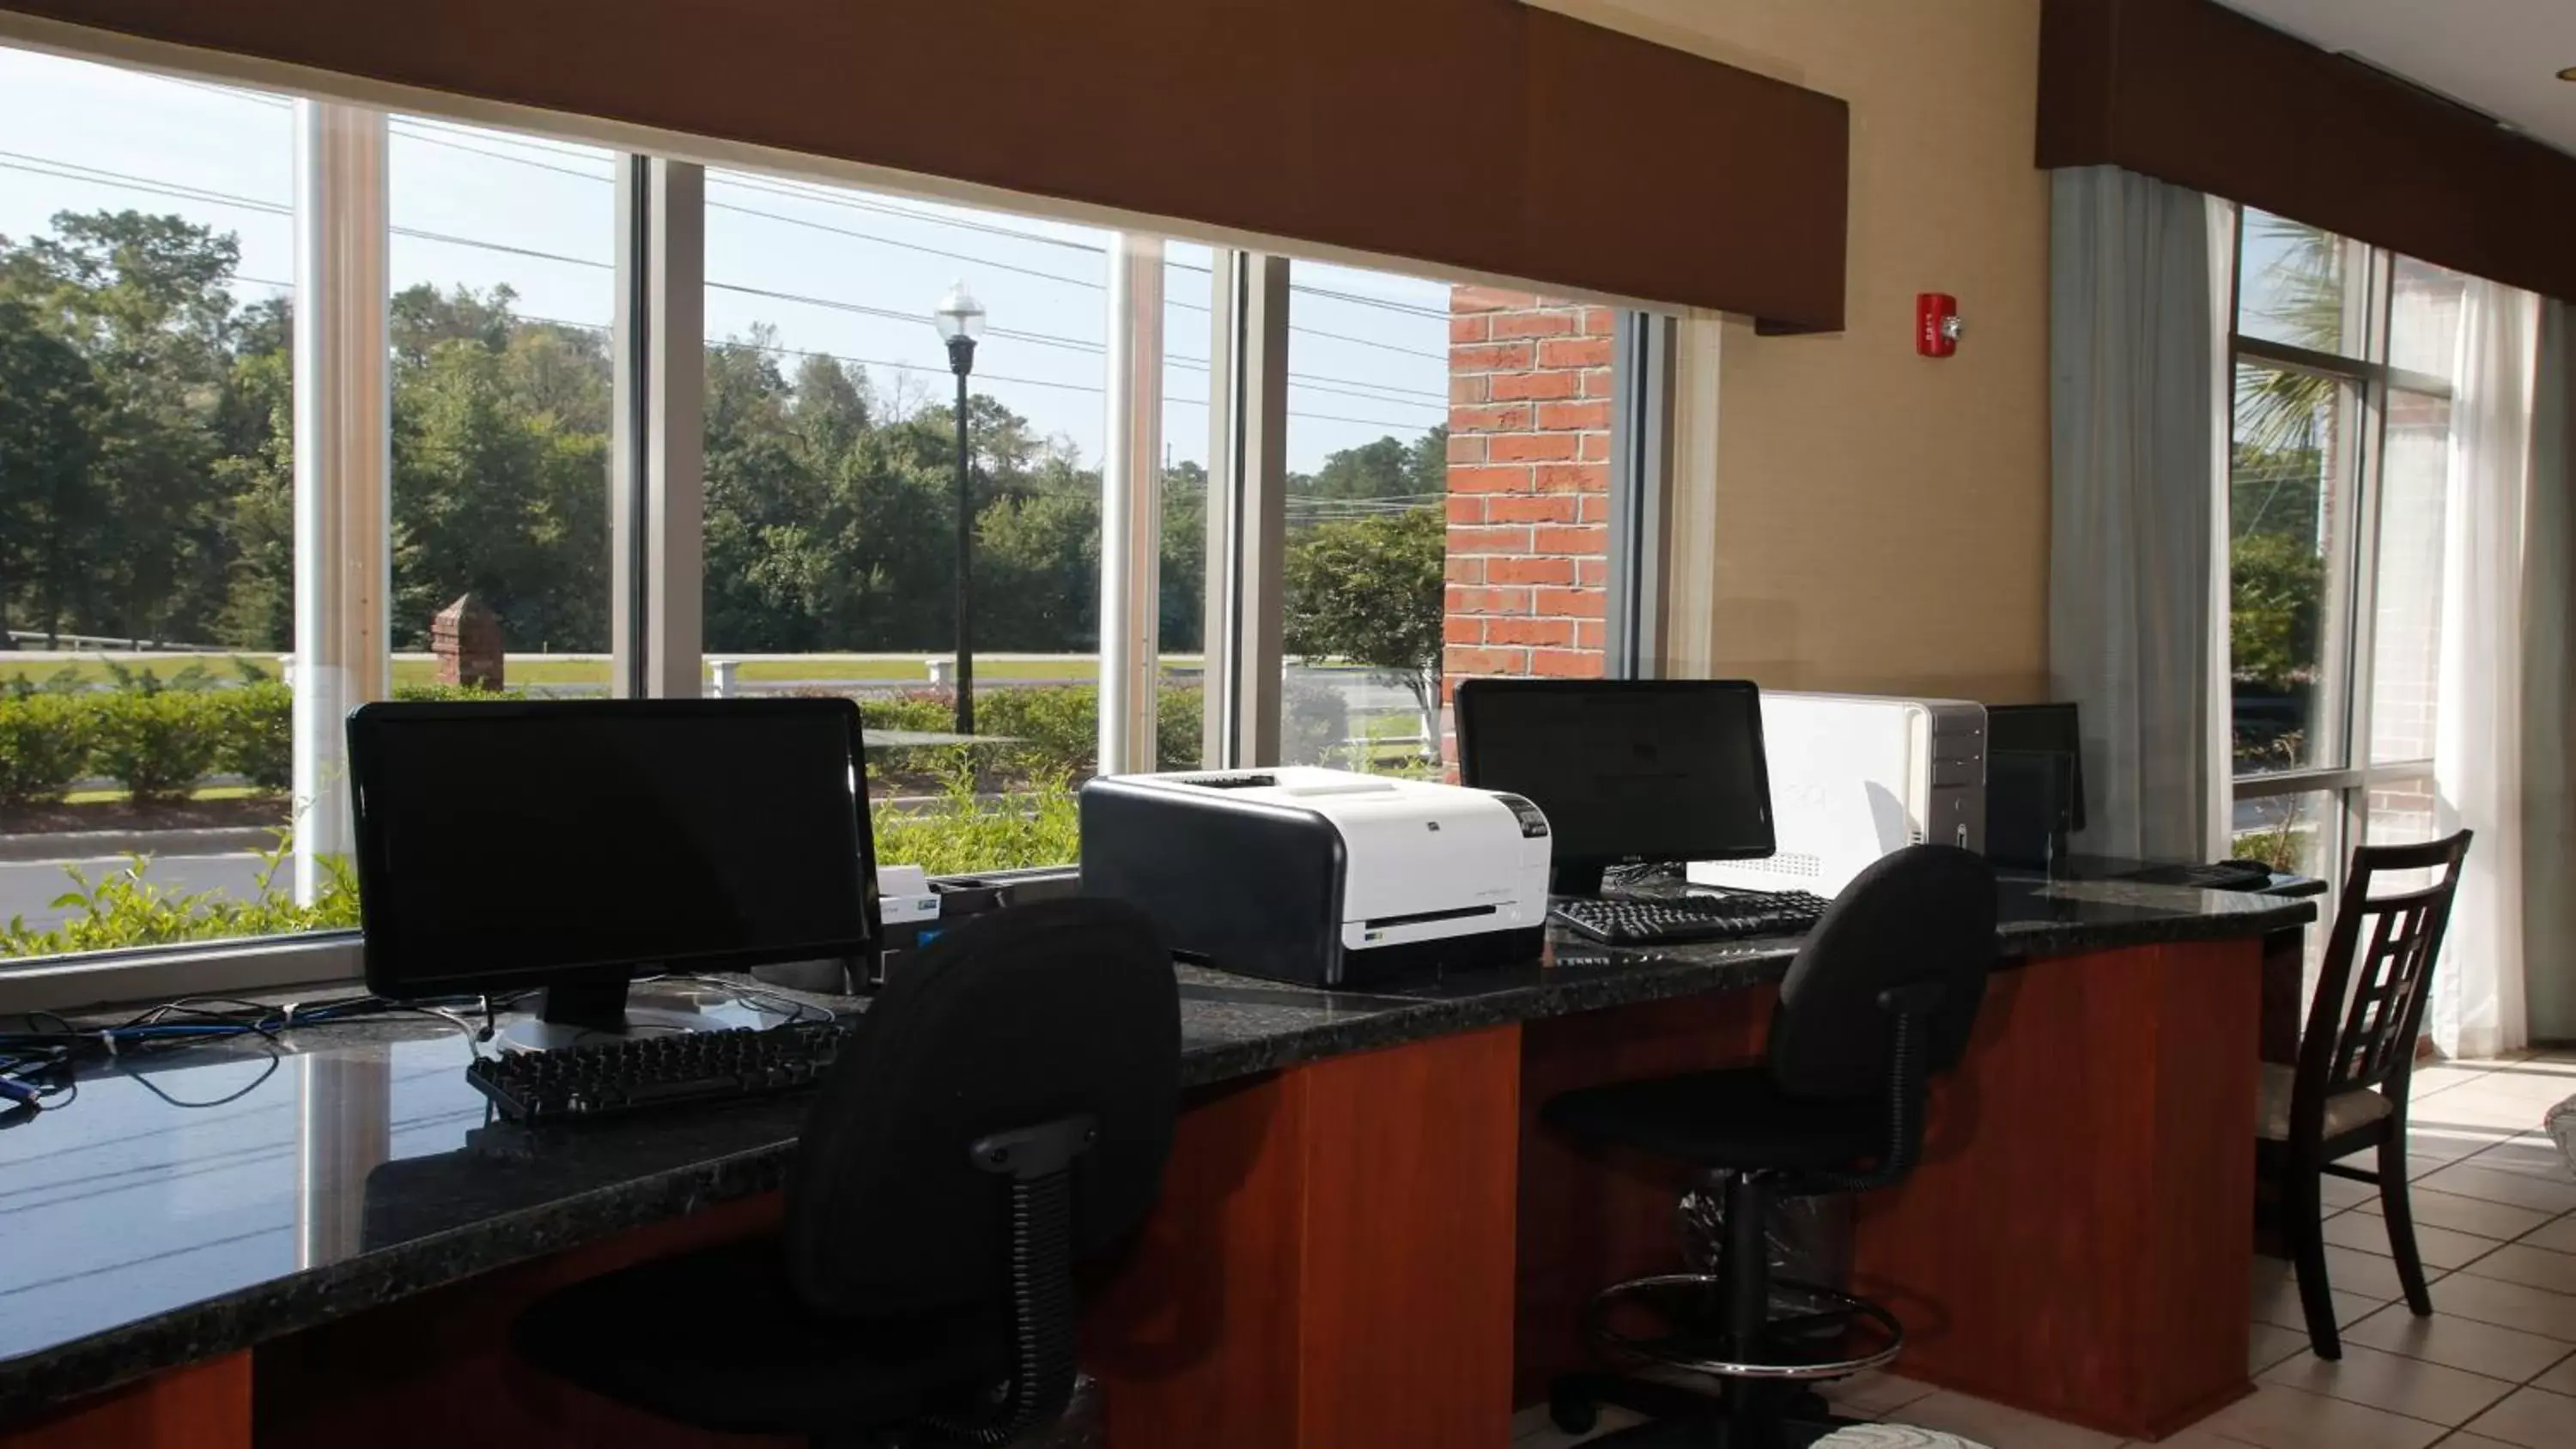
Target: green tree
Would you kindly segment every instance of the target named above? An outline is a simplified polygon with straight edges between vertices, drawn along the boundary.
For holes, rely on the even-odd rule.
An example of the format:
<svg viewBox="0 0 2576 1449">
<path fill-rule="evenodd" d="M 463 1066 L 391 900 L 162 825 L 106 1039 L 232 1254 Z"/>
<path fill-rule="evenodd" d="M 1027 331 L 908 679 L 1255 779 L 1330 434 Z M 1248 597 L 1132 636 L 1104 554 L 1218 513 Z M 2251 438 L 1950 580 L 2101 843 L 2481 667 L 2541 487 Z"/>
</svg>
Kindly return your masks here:
<svg viewBox="0 0 2576 1449">
<path fill-rule="evenodd" d="M 2316 665 L 2326 563 L 2310 540 L 2268 531 L 2240 536 L 2232 543 L 2230 633 L 2232 672 L 2235 678 L 2287 690 Z"/>
<path fill-rule="evenodd" d="M 294 607 L 293 409 L 291 319 L 288 304 L 281 300 L 256 307 L 234 360 L 224 454 L 214 464 L 212 481 L 220 499 L 219 527 L 228 574 L 223 603 L 211 633 L 216 642 L 240 648 L 283 651 L 292 647 Z"/>
<path fill-rule="evenodd" d="M 1425 723 L 1424 736 L 1436 742 L 1439 731 L 1432 727 L 1441 666 L 1446 528 L 1442 509 L 1422 508 L 1399 513 L 1319 524 L 1288 548 L 1284 573 L 1286 596 L 1285 649 L 1310 659 L 1343 659 L 1382 671 L 1404 685 L 1413 695 Z"/>
<path fill-rule="evenodd" d="M 103 398 L 87 359 L 71 344 L 38 326 L 35 311 L 22 299 L 0 293 L 0 648 L 8 647 L 7 627 L 14 616 L 50 637 L 62 624 L 66 598 L 77 570 L 76 543 L 97 521 L 88 490 L 96 451 L 95 430 Z"/>
<path fill-rule="evenodd" d="M 14 245 L 0 239 L 0 294 L 23 302 L 36 324 L 77 350 L 89 364 L 99 395 L 80 507 L 57 516 L 48 546 L 72 566 L 55 606 L 71 631 L 200 640 L 227 587 L 214 464 L 226 446 L 220 424 L 242 417 L 227 393 L 242 324 L 225 283 L 239 259 L 236 239 L 178 218 L 129 212 L 58 213 L 51 234 Z"/>
<path fill-rule="evenodd" d="M 1160 643 L 1166 653 L 1187 653 L 1203 650 L 1206 578 L 1207 472 L 1200 464 L 1184 461 L 1165 469 L 1162 481 L 1159 571 Z"/>
<path fill-rule="evenodd" d="M 474 592 L 500 616 L 508 646 L 525 650 L 598 651 L 608 643 L 607 364 L 597 337 L 582 331 L 508 320 L 508 288 L 481 295 L 463 287 L 443 296 L 422 286 L 401 295 L 394 372 L 394 635 L 398 647 L 424 648 L 433 615 L 462 593 Z"/>
</svg>

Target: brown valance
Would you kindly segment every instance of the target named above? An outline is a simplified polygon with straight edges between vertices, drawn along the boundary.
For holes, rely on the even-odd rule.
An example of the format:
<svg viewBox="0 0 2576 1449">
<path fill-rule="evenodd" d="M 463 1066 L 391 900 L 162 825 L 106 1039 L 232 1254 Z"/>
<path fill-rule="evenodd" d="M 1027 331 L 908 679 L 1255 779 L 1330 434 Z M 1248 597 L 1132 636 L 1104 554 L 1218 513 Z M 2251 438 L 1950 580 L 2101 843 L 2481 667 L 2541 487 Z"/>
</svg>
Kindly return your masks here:
<svg viewBox="0 0 2576 1449">
<path fill-rule="evenodd" d="M 1733 312 L 1804 330 L 1842 325 L 1849 117 L 1843 101 L 1509 0 L 706 0 L 450 0 L 402 5 L 323 0 L 8 0 L 6 7 L 63 21 L 378 80 L 606 118 L 1559 285 Z"/>
<path fill-rule="evenodd" d="M 2308 45 L 2207 0 L 2045 0 L 2037 157 L 2044 167 L 2110 164 L 2223 197 L 2454 269 L 2565 299 L 2576 299 L 2576 158 L 2504 129 L 2486 118 L 2350 59 Z M 2564 64 L 2565 58 L 2531 57 L 2534 66 Z"/>
</svg>

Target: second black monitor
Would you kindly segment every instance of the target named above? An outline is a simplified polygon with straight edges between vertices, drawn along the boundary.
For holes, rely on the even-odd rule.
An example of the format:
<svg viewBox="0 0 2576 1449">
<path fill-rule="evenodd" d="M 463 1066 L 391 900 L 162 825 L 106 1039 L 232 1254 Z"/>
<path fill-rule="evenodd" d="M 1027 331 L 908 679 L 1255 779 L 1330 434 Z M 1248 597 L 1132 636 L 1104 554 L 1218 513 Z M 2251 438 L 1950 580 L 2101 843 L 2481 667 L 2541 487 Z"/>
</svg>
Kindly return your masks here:
<svg viewBox="0 0 2576 1449">
<path fill-rule="evenodd" d="M 1776 848 L 1758 689 L 1751 681 L 1588 681 L 1481 679 L 1460 683 L 1455 700 L 1462 784 L 1524 796 L 1546 813 L 1553 837 L 1554 889 L 1561 894 L 1595 894 L 1605 867 L 1622 864 L 1768 857 Z"/>
<path fill-rule="evenodd" d="M 2066 800 L 2069 830 L 2081 833 L 2086 827 L 2082 762 L 2082 742 L 2077 705 L 2070 701 L 2028 704 L 1989 706 L 1987 713 L 1990 752 L 1994 755 L 2038 755 L 2061 756 L 2067 760 Z"/>
</svg>

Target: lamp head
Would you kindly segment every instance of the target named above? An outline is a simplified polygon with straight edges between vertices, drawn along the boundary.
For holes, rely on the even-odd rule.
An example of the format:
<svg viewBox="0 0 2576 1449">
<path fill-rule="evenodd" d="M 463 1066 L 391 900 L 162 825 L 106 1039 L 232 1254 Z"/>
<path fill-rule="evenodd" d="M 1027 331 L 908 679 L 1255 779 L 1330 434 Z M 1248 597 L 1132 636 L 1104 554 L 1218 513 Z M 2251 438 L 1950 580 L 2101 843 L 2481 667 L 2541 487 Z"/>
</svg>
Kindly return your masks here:
<svg viewBox="0 0 2576 1449">
<path fill-rule="evenodd" d="M 940 302 L 933 315 L 936 327 L 943 340 L 955 341 L 961 338 L 970 341 L 980 337 L 984 329 L 986 312 L 961 280 L 955 282 Z"/>
</svg>

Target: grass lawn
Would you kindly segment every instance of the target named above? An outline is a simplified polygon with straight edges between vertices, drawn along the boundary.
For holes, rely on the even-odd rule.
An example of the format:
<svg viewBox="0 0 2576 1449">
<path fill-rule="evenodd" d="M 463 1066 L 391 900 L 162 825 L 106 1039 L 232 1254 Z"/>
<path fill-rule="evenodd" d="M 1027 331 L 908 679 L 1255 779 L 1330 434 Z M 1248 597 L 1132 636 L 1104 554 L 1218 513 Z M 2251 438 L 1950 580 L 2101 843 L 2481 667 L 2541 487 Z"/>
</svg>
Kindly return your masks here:
<svg viewBox="0 0 2576 1449">
<path fill-rule="evenodd" d="M 246 799 L 263 797 L 271 793 L 247 786 L 210 786 L 191 791 L 190 800 L 201 802 Z M 121 803 L 128 799 L 128 793 L 120 788 L 69 792 L 63 797 L 64 803 L 72 805 Z"/>
<path fill-rule="evenodd" d="M 790 681 L 928 683 L 925 654 L 904 656 L 817 654 L 790 659 L 743 660 L 736 677 L 746 682 Z M 512 685 L 608 684 L 611 665 L 602 657 L 510 655 L 505 668 L 505 680 Z M 275 654 L 162 655 L 117 662 L 137 671 L 147 669 L 165 681 L 196 664 L 222 682 L 240 678 L 236 658 L 273 678 L 280 674 Z M 1089 655 L 1046 658 L 978 657 L 977 676 L 984 681 L 1087 678 L 1096 674 L 1097 660 Z M 0 653 L 0 686 L 19 676 L 41 687 L 67 668 L 82 683 L 104 684 L 113 679 L 108 660 L 89 654 L 65 662 L 14 660 Z M 433 683 L 436 662 L 423 658 L 396 658 L 392 669 L 397 686 Z M 1170 667 L 1197 668 L 1204 662 L 1199 655 L 1169 655 L 1162 661 Z"/>
</svg>

